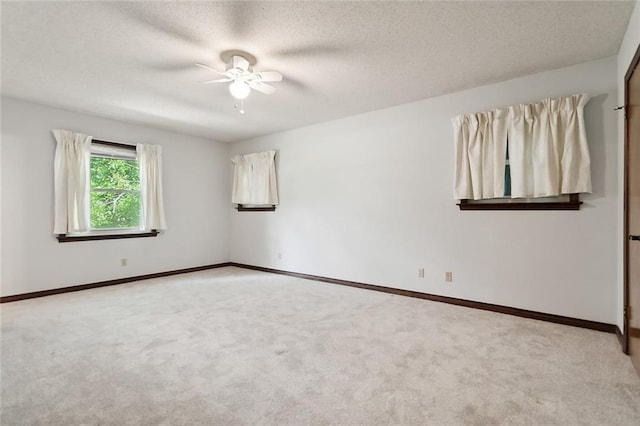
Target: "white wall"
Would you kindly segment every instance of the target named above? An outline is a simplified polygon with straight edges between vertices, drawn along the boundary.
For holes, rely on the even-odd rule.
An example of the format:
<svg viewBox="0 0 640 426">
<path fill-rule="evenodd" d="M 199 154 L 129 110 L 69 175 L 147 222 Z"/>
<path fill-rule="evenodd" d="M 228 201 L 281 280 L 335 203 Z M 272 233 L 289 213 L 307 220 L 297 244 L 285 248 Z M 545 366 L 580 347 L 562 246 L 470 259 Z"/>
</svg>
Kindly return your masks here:
<svg viewBox="0 0 640 426">
<path fill-rule="evenodd" d="M 281 204 L 274 213 L 233 212 L 231 219 L 231 261 L 449 296 L 610 323 L 616 320 L 618 161 L 616 117 L 612 110 L 616 103 L 616 57 L 596 61 L 272 135 L 232 145 L 231 154 L 279 149 L 279 190 Z M 585 204 L 579 212 L 459 211 L 452 197 L 453 154 L 451 116 L 571 94 L 585 92 L 592 96 L 585 110 L 592 161 L 593 194 L 584 197 Z M 444 271 L 453 271 L 453 284 L 444 283 Z M 418 278 L 419 267 L 425 267 L 425 278 Z"/>
<path fill-rule="evenodd" d="M 620 190 L 618 203 L 620 207 L 620 213 L 618 216 L 618 234 L 619 238 L 617 244 L 618 252 L 617 307 L 617 312 L 616 323 L 621 330 L 623 329 L 623 290 L 624 286 L 623 269 L 623 246 L 626 241 L 623 234 L 624 230 L 623 192 L 624 178 L 624 113 L 618 112 L 618 167 L 619 169 L 618 178 Z M 617 56 L 618 105 L 624 105 L 625 87 L 624 77 L 631 63 L 633 57 L 640 44 L 640 2 L 637 1 L 635 6 Z"/>
<path fill-rule="evenodd" d="M 1 295 L 10 295 L 138 275 L 212 264 L 228 261 L 230 194 L 228 145 L 198 138 L 77 113 L 3 97 L 2 102 L 1 190 L 2 222 Z M 98 139 L 135 143 L 154 143 L 162 145 L 164 161 L 164 197 L 168 229 L 155 238 L 145 238 L 67 243 L 58 243 L 53 234 L 53 159 L 55 144 L 50 131 L 57 128 L 69 129 L 91 135 Z M 128 267 L 120 266 L 120 258 L 128 258 Z"/>
<path fill-rule="evenodd" d="M 450 296 L 599 321 L 621 324 L 621 137 L 612 109 L 619 101 L 616 88 L 638 43 L 639 10 L 637 6 L 619 56 L 268 136 L 229 146 L 201 139 L 11 99 L 2 98 L 1 188 L 0 247 L 1 295 L 8 295 L 228 261 L 232 261 Z M 451 196 L 453 152 L 450 119 L 454 115 L 585 91 L 593 97 L 586 108 L 587 128 L 592 156 L 593 194 L 585 197 L 585 205 L 580 212 L 459 212 Z M 55 145 L 50 132 L 52 128 L 68 128 L 111 141 L 161 143 L 165 152 L 165 197 L 169 229 L 158 238 L 150 238 L 59 244 L 52 234 L 52 159 Z M 229 156 L 234 154 L 278 148 L 281 205 L 275 213 L 229 212 Z M 455 273 L 452 285 L 442 282 L 445 270 Z M 417 277 L 420 266 L 426 269 L 425 279 Z M 121 257 L 128 257 L 128 267 L 119 266 Z"/>
</svg>

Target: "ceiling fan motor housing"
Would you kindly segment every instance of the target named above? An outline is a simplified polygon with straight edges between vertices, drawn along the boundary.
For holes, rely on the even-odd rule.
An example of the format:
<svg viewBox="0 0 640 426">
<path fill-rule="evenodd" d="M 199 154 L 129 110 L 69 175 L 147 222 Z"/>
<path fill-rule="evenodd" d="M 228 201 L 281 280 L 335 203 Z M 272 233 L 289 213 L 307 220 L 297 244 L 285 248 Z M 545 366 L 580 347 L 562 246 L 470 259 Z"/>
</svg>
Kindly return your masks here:
<svg viewBox="0 0 640 426">
<path fill-rule="evenodd" d="M 238 55 L 234 55 L 231 59 L 227 65 L 226 70 L 227 73 L 232 73 L 236 77 L 238 77 L 245 74 L 249 74 L 251 72 L 250 68 L 249 63 L 246 59 Z"/>
</svg>

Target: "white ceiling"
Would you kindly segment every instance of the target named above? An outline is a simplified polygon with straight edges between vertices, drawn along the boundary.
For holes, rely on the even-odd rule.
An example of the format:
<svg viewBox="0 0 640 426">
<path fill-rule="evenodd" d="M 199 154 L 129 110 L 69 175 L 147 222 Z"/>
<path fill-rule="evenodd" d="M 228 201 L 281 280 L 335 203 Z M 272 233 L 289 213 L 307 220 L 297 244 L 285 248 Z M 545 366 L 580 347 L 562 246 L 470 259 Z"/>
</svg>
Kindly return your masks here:
<svg viewBox="0 0 640 426">
<path fill-rule="evenodd" d="M 1 2 L 1 92 L 5 95 L 201 136 L 218 141 L 235 141 L 396 105 L 617 54 L 634 2 L 573 1 L 569 2 L 511 1 L 471 2 L 230 2 Z M 239 48 L 257 57 L 256 70 L 279 70 L 285 77 L 272 96 L 253 92 L 245 103 L 246 115 L 239 114 L 225 84 L 201 85 L 197 83 L 217 76 L 193 65 L 196 61 L 223 68 L 220 52 Z"/>
</svg>

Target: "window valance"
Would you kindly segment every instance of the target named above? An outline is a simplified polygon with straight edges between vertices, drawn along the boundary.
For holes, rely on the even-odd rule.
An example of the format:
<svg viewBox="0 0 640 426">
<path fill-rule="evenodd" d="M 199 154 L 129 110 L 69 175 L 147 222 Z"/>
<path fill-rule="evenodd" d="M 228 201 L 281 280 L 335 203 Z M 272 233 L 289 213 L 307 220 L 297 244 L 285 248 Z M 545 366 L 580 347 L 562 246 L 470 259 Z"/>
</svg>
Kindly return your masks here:
<svg viewBox="0 0 640 426">
<path fill-rule="evenodd" d="M 452 119 L 454 132 L 455 152 L 454 199 L 477 199 L 500 198 L 505 196 L 505 167 L 508 158 L 510 169 L 511 198 L 535 198 L 577 193 L 591 193 L 590 160 L 584 121 L 583 109 L 589 98 L 586 94 L 578 94 L 556 99 L 546 99 L 533 104 L 515 105 L 508 108 L 458 116 Z"/>
<path fill-rule="evenodd" d="M 234 156 L 232 160 L 234 167 L 232 195 L 232 203 L 246 205 L 278 205 L 278 200 L 275 162 L 276 150 Z"/>
</svg>

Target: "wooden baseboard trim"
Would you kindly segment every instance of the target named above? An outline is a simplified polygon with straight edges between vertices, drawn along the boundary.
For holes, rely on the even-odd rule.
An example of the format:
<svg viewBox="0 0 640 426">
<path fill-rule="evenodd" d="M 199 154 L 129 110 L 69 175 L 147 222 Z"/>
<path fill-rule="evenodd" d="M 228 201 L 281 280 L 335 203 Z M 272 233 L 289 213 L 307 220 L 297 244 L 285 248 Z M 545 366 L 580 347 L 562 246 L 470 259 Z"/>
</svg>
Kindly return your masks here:
<svg viewBox="0 0 640 426">
<path fill-rule="evenodd" d="M 446 303 L 471 308 L 484 310 L 516 316 L 583 328 L 612 333 L 616 333 L 617 326 L 616 325 L 533 311 L 517 308 L 437 295 L 413 291 L 356 282 L 307 274 L 231 262 L 230 266 L 285 275 L 295 277 L 364 289 L 404 296 Z"/>
<path fill-rule="evenodd" d="M 419 292 L 326 277 L 232 262 L 221 263 L 182 269 L 116 279 L 86 284 L 0 297 L 0 303 L 5 303 L 96 288 L 162 277 L 230 266 L 284 275 L 322 282 L 353 287 L 392 294 L 451 304 L 471 308 L 484 310 L 522 317 L 616 334 L 622 346 L 624 339 L 620 330 L 616 325 L 539 312 L 499 305 Z"/>
<path fill-rule="evenodd" d="M 0 297 L 0 303 L 5 303 L 59 294 L 115 285 L 137 281 L 163 277 L 180 274 L 200 271 L 228 266 L 232 266 L 230 262 L 202 266 L 182 269 L 149 274 L 122 278 L 86 284 L 59 288 L 21 294 Z"/>
</svg>

